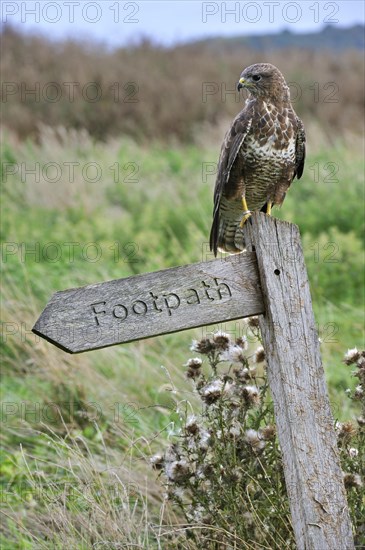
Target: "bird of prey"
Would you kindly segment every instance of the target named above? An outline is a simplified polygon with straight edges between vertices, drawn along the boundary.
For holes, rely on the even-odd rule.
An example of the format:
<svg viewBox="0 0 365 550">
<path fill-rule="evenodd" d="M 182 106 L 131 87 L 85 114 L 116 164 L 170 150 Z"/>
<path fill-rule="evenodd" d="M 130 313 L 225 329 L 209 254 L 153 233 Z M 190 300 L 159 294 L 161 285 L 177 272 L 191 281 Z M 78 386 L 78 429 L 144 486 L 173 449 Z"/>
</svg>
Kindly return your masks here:
<svg viewBox="0 0 365 550">
<path fill-rule="evenodd" d="M 245 248 L 242 227 L 253 211 L 260 210 L 270 215 L 272 206 L 282 204 L 288 189 L 295 176 L 299 179 L 302 175 L 305 158 L 305 130 L 302 122 L 296 114 L 290 102 L 290 91 L 281 72 L 274 66 L 268 63 L 257 63 L 243 70 L 236 89 L 247 88 L 249 95 L 243 110 L 237 115 L 225 137 L 221 150 L 214 194 L 214 204 L 213 221 L 210 236 L 210 247 L 216 256 L 218 250 L 231 253 L 239 253 Z"/>
</svg>

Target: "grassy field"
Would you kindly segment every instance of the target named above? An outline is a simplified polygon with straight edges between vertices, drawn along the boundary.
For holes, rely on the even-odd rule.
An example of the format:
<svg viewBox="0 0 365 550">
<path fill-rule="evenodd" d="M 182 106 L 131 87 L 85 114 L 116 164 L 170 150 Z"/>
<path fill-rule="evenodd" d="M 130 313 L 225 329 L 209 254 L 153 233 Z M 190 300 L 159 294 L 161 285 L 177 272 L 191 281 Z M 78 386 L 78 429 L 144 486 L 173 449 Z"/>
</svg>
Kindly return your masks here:
<svg viewBox="0 0 365 550">
<path fill-rule="evenodd" d="M 187 396 L 195 402 L 181 366 L 188 360 L 191 340 L 212 331 L 217 327 L 193 330 L 71 357 L 36 337 L 29 330 L 54 291 L 211 258 L 207 244 L 210 227 L 215 166 L 223 131 L 211 131 L 209 140 L 197 137 L 195 146 L 149 144 L 142 147 L 125 138 L 97 144 L 84 132 L 42 129 L 40 142 L 19 142 L 10 134 L 4 134 L 2 155 L 3 194 L 6 199 L 2 214 L 3 310 L 2 425 L 3 451 L 1 457 L 2 507 L 4 512 L 2 548 L 127 548 L 134 543 L 140 548 L 157 548 L 160 519 L 174 522 L 174 515 L 162 501 L 162 490 L 148 464 L 148 457 L 167 443 L 179 418 L 174 406 Z M 363 346 L 363 214 L 362 151 L 355 136 L 328 143 L 315 126 L 309 130 L 309 153 L 304 178 L 292 186 L 282 209 L 273 214 L 300 225 L 333 412 L 342 421 L 358 413 L 344 391 L 357 385 L 341 359 L 348 348 Z M 218 327 L 236 336 L 245 334 L 246 325 L 240 321 Z M 72 505 L 65 506 L 64 486 L 73 489 Z"/>
</svg>

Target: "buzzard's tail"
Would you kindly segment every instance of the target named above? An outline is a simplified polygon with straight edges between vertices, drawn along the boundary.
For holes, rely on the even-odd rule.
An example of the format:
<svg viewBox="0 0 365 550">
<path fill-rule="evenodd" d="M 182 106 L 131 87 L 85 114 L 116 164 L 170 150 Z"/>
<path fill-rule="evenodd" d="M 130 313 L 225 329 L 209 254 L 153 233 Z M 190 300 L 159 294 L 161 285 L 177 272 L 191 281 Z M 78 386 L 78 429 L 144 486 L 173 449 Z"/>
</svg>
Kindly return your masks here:
<svg viewBox="0 0 365 550">
<path fill-rule="evenodd" d="M 210 250 L 213 251 L 215 256 L 217 256 L 218 251 L 227 252 L 233 254 L 239 253 L 243 251 L 245 247 L 242 230 L 239 226 L 242 216 L 242 209 L 238 210 L 238 213 L 233 218 L 231 211 L 229 216 L 226 216 L 217 209 L 214 214 L 212 226 L 210 234 Z"/>
</svg>

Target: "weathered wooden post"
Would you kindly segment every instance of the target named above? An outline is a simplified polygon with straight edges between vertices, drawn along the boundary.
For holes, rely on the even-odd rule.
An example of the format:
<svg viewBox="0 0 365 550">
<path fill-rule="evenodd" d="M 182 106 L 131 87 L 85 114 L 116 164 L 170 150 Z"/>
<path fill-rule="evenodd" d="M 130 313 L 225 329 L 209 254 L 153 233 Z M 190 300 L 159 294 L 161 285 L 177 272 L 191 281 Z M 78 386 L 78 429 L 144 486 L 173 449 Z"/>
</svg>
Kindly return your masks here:
<svg viewBox="0 0 365 550">
<path fill-rule="evenodd" d="M 321 360 L 307 276 L 298 227 L 260 213 L 254 213 L 244 229 L 248 252 L 234 256 L 93 285 L 59 292 L 54 294 L 32 331 L 68 352 L 75 353 L 219 322 L 258 315 L 268 364 L 268 377 L 272 396 L 296 541 L 298 550 L 349 550 L 354 548 L 350 521 L 333 423 Z"/>
<path fill-rule="evenodd" d="M 298 549 L 333 550 L 345 550 L 354 548 L 351 526 L 337 447 L 336 438 L 319 348 L 319 341 L 313 312 L 308 280 L 298 227 L 260 213 L 253 213 L 252 223 L 247 223 L 244 231 L 248 250 L 255 249 L 265 310 L 265 314 L 259 317 L 262 336 L 267 360 L 269 384 L 273 400 L 278 436 L 283 458 L 285 477 L 297 547 Z"/>
</svg>

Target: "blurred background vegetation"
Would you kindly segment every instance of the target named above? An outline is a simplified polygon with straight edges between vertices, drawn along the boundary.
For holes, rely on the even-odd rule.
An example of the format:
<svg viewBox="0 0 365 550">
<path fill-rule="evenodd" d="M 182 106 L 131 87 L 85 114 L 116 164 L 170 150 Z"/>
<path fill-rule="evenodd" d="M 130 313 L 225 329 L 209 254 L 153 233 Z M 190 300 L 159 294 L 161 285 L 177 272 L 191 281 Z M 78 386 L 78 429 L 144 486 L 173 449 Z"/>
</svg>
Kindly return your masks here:
<svg viewBox="0 0 365 550">
<path fill-rule="evenodd" d="M 272 38 L 256 37 L 250 40 L 212 39 L 168 48 L 155 45 L 147 39 L 134 46 L 110 50 L 91 43 L 83 44 L 75 41 L 53 42 L 39 36 L 21 34 L 10 27 L 5 27 L 2 34 L 2 81 L 9 84 L 3 87 L 3 123 L 17 133 L 20 138 L 39 136 L 39 123 L 85 130 L 96 139 L 106 140 L 112 136 L 127 135 L 146 144 L 152 139 L 168 141 L 174 139 L 188 143 L 193 141 L 202 124 L 215 124 L 237 114 L 242 96 L 235 92 L 235 85 L 242 68 L 260 60 L 271 62 L 279 67 L 291 85 L 293 102 L 300 115 L 306 120 L 314 119 L 330 138 L 340 137 L 344 131 L 361 132 L 364 111 L 363 68 L 363 48 L 355 38 L 364 34 L 362 26 L 349 30 L 335 29 L 310 35 L 306 43 L 311 42 L 313 47 L 303 49 L 296 36 L 284 32 Z M 287 49 L 280 48 L 284 41 L 278 37 L 286 37 Z M 331 39 L 322 43 L 320 37 L 329 35 Z"/>
<path fill-rule="evenodd" d="M 126 548 L 137 541 L 141 548 L 157 548 L 151 523 L 158 525 L 162 494 L 148 465 L 148 456 L 167 439 L 178 421 L 174 405 L 191 394 L 181 366 L 188 359 L 190 341 L 214 330 L 208 327 L 71 357 L 36 337 L 29 331 L 54 291 L 211 258 L 208 247 L 215 170 L 221 143 L 230 121 L 242 106 L 243 98 L 233 91 L 242 68 L 262 59 L 278 66 L 291 86 L 294 107 L 305 124 L 308 136 L 308 157 L 303 180 L 294 183 L 281 210 L 273 213 L 300 226 L 334 416 L 343 420 L 357 413 L 343 391 L 356 385 L 341 357 L 348 347 L 363 346 L 364 267 L 363 164 L 364 72 L 363 53 L 358 44 L 336 36 L 337 51 L 320 47 L 283 47 L 263 41 L 258 50 L 253 43 L 216 39 L 166 48 L 147 41 L 112 51 L 75 41 L 55 42 L 6 27 L 2 30 L 2 225 L 3 300 L 2 423 L 3 448 L 1 461 L 3 548 Z M 237 337 L 246 333 L 245 323 L 237 322 L 218 327 Z M 65 504 L 64 483 L 73 485 L 77 494 Z M 93 491 L 86 494 L 79 488 L 92 479 Z M 116 498 L 110 500 L 110 482 L 120 489 Z M 126 493 L 132 502 L 132 512 L 123 505 Z M 94 546 L 108 539 L 110 546 Z M 92 101 L 99 89 L 101 97 Z"/>
</svg>

